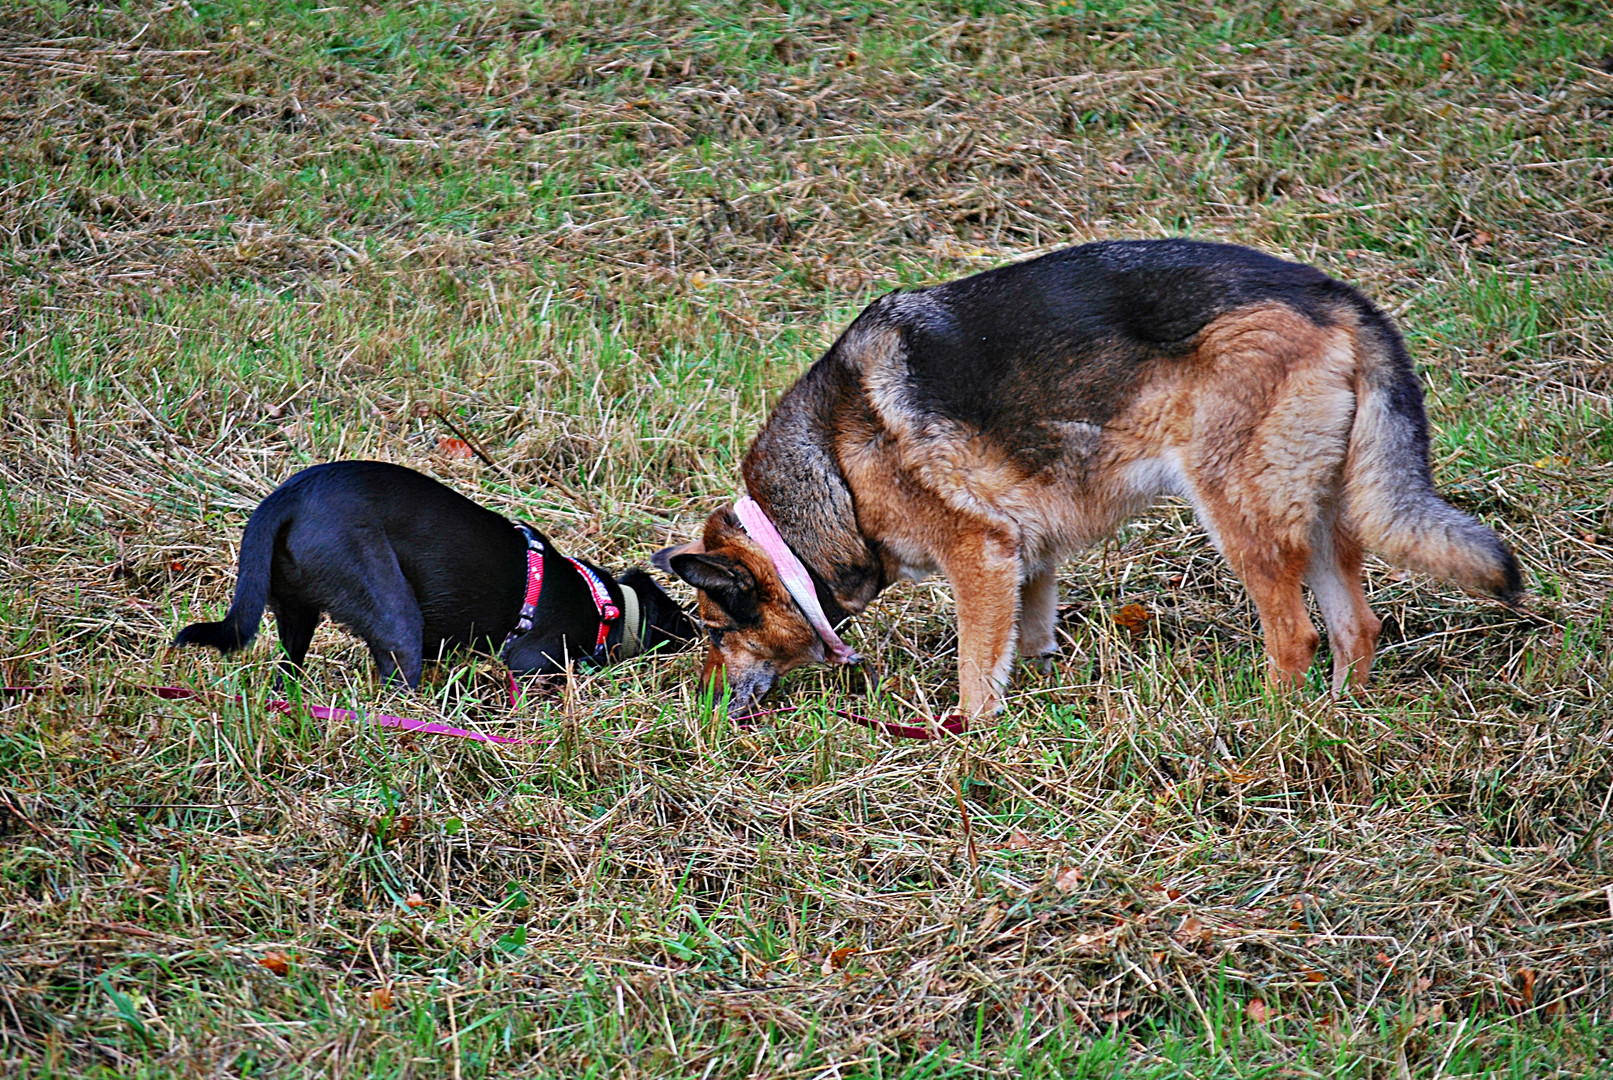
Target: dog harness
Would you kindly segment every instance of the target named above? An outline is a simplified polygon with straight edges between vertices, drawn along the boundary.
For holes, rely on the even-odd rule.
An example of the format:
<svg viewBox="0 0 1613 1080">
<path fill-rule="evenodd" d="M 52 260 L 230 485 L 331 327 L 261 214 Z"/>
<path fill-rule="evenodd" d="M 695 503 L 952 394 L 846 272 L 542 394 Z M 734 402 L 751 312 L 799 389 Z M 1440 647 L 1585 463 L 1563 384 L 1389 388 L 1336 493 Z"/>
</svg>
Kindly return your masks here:
<svg viewBox="0 0 1613 1080">
<path fill-rule="evenodd" d="M 747 494 L 734 503 L 735 512 L 743 528 L 771 559 L 785 587 L 827 648 L 829 661 L 836 664 L 855 663 L 861 659 L 834 631 L 818 599 L 815 587 L 805 566 L 784 541 L 773 522 L 760 505 Z"/>
<path fill-rule="evenodd" d="M 527 572 L 525 595 L 516 626 L 507 636 L 500 650 L 500 658 L 504 657 L 515 640 L 531 631 L 534 625 L 544 582 L 543 559 L 545 548 L 536 531 L 525 524 L 516 524 L 516 529 L 525 537 Z M 608 588 L 600 577 L 586 565 L 568 556 L 561 556 L 578 571 L 588 588 L 598 616 L 598 628 L 592 656 L 597 660 L 603 659 L 611 624 L 624 619 L 624 612 L 613 603 Z M 637 655 L 642 649 L 642 637 L 639 626 L 640 608 L 636 594 L 628 586 L 622 585 L 623 603 L 626 613 L 618 658 L 625 659 Z"/>
</svg>

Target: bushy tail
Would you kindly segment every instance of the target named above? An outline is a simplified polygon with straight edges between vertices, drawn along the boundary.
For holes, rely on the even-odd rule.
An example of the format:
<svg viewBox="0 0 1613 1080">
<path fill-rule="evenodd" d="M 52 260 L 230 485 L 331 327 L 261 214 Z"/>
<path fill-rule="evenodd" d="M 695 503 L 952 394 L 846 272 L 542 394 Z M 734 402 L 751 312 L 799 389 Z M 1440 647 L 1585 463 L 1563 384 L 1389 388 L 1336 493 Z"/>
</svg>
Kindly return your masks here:
<svg viewBox="0 0 1613 1080">
<path fill-rule="evenodd" d="M 1410 358 L 1396 328 L 1383 314 L 1368 308 L 1358 329 L 1357 406 L 1346 460 L 1344 518 L 1366 547 L 1395 565 L 1429 574 L 1512 603 L 1523 593 L 1518 561 L 1490 528 L 1444 501 L 1435 491 L 1429 461 L 1429 439 L 1421 389 Z"/>
<path fill-rule="evenodd" d="M 295 510 L 296 500 L 293 494 L 278 489 L 261 503 L 248 522 L 240 547 L 238 576 L 231 606 L 222 621 L 197 623 L 186 626 L 175 638 L 175 646 L 195 644 L 210 646 L 226 654 L 247 647 L 255 638 L 268 597 L 274 546 L 281 531 Z"/>
</svg>

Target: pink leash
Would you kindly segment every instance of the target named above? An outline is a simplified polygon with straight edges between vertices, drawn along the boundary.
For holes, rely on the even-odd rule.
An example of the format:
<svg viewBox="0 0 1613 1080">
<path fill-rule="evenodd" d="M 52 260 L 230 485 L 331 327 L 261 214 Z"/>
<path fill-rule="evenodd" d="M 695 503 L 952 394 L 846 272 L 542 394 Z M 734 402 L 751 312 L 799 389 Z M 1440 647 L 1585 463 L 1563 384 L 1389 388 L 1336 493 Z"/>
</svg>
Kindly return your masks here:
<svg viewBox="0 0 1613 1080">
<path fill-rule="evenodd" d="M 473 741 L 506 745 L 534 745 L 535 740 L 479 732 L 449 725 L 378 713 L 362 713 L 312 704 L 301 708 L 312 718 L 323 721 L 373 722 L 380 727 L 415 733 L 452 736 Z M 967 721 L 960 715 L 953 715 L 932 726 L 907 725 L 873 719 L 845 710 L 835 710 L 835 714 L 866 727 L 899 737 L 926 740 L 937 738 L 937 729 L 959 736 L 967 730 Z M 175 686 L 135 685 L 139 689 L 165 700 L 188 700 L 219 698 L 241 702 L 242 696 Z M 803 706 L 798 705 L 731 718 L 737 727 L 752 728 L 761 718 L 795 712 Z M 7 685 L 0 688 L 4 696 L 24 696 L 53 688 L 36 685 Z M 266 707 L 286 715 L 294 715 L 299 707 L 286 700 L 273 700 Z M 508 690 L 512 706 L 519 701 L 519 689 L 512 673 Z M 59 692 L 78 693 L 82 688 L 78 686 L 63 686 Z"/>
<path fill-rule="evenodd" d="M 300 708 L 314 719 L 358 722 L 368 720 L 384 728 L 392 728 L 407 732 L 453 736 L 474 741 L 500 744 L 531 745 L 533 740 L 474 731 L 443 724 L 378 713 L 359 713 L 344 709 L 309 704 Z M 136 685 L 136 689 L 145 691 L 165 700 L 181 700 L 217 698 L 242 702 L 242 696 L 175 686 Z M 5 696 L 22 696 L 47 690 L 52 688 L 35 685 L 0 686 Z M 286 700 L 273 700 L 266 705 L 269 709 L 287 715 L 294 715 L 300 707 Z M 77 693 L 81 688 L 74 686 L 59 688 L 66 693 Z"/>
<path fill-rule="evenodd" d="M 836 664 L 853 663 L 860 658 L 835 632 L 822 608 L 810 576 L 805 566 L 789 547 L 768 515 L 754 499 L 747 495 L 735 500 L 734 511 L 744 530 L 771 559 L 782 582 L 825 645 L 829 662 Z"/>
</svg>

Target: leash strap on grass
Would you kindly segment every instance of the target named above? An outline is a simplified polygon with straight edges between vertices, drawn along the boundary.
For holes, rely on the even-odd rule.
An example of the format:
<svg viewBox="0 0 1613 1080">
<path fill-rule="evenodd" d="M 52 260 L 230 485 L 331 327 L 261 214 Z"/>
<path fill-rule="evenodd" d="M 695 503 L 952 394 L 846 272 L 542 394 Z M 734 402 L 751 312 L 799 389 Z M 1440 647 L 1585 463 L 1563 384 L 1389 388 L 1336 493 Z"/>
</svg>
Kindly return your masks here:
<svg viewBox="0 0 1613 1080">
<path fill-rule="evenodd" d="M 309 717 L 323 721 L 374 722 L 377 726 L 413 733 L 442 735 L 501 745 L 533 745 L 535 740 L 479 732 L 444 724 L 379 713 L 361 712 L 316 705 L 301 706 Z M 903 738 L 933 741 L 943 732 L 956 736 L 968 731 L 968 721 L 958 713 L 925 725 L 911 725 L 873 719 L 847 710 L 834 710 L 836 715 L 865 727 Z M 243 696 L 182 687 L 136 684 L 131 687 L 165 700 L 220 699 L 243 703 Z M 0 694 L 19 697 L 54 689 L 62 693 L 79 693 L 83 687 L 70 685 L 57 688 L 32 684 L 0 686 Z M 791 706 L 731 718 L 737 727 L 750 728 L 763 718 L 797 711 L 802 706 Z M 295 715 L 300 707 L 286 700 L 273 700 L 268 703 L 268 708 L 286 715 Z M 512 673 L 509 688 L 512 705 L 520 699 L 518 685 Z"/>
<path fill-rule="evenodd" d="M 481 742 L 511 745 L 530 745 L 534 740 L 485 733 L 438 723 L 378 713 L 361 712 L 316 705 L 300 706 L 309 717 L 323 721 L 371 722 L 381 727 L 414 733 L 444 735 Z M 184 700 L 213 698 L 243 703 L 243 696 L 174 686 L 135 685 L 131 688 L 144 691 L 164 700 Z M 35 685 L 17 685 L 0 688 L 6 696 L 20 696 L 55 689 L 63 693 L 79 693 L 82 687 L 66 686 L 58 688 Z M 286 700 L 273 700 L 266 705 L 269 709 L 287 715 L 295 715 L 300 707 Z"/>
<path fill-rule="evenodd" d="M 940 737 L 941 731 L 954 736 L 965 734 L 969 728 L 966 718 L 959 714 L 953 714 L 941 720 L 919 725 L 913 725 L 873 719 L 847 710 L 833 710 L 836 715 L 868 728 L 881 731 L 897 737 L 921 740 L 932 740 Z M 763 718 L 797 711 L 802 706 L 789 706 L 784 708 L 752 713 L 730 718 L 736 726 L 744 728 L 754 727 L 757 722 Z"/>
</svg>

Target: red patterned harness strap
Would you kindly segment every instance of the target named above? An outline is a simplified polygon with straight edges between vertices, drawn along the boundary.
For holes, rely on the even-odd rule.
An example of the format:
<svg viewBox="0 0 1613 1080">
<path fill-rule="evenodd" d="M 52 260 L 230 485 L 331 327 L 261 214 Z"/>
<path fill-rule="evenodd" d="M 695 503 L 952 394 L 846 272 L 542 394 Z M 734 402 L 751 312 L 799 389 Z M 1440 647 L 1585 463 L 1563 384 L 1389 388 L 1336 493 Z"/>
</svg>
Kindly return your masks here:
<svg viewBox="0 0 1613 1080">
<path fill-rule="evenodd" d="M 594 656 L 600 659 L 605 648 L 612 623 L 621 619 L 621 612 L 612 600 L 607 587 L 597 574 L 584 564 L 568 556 L 563 556 L 579 573 L 587 584 L 597 611 L 599 620 Z"/>
<path fill-rule="evenodd" d="M 504 658 L 513 642 L 530 631 L 534 625 L 537 609 L 542 592 L 544 576 L 543 565 L 544 547 L 535 530 L 523 524 L 516 524 L 516 528 L 524 537 L 526 545 L 527 579 L 523 602 L 516 626 L 507 636 L 500 650 L 500 657 Z"/>
</svg>

